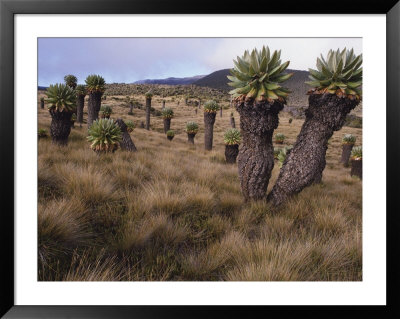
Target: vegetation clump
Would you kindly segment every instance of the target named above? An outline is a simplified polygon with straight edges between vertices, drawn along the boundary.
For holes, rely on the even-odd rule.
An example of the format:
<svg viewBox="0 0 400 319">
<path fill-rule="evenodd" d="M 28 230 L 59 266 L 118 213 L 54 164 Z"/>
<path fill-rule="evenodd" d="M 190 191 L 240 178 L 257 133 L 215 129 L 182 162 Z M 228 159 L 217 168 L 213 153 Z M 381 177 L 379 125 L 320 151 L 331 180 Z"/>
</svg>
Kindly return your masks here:
<svg viewBox="0 0 400 319">
<path fill-rule="evenodd" d="M 286 138 L 286 136 L 282 133 L 277 133 L 275 136 L 275 142 L 278 144 L 283 144 L 283 143 Z"/>
<path fill-rule="evenodd" d="M 42 128 L 39 128 L 38 131 L 38 137 L 41 138 L 45 138 L 49 135 L 47 135 L 47 130 Z"/>
<path fill-rule="evenodd" d="M 197 123 L 192 121 L 191 122 L 187 122 L 186 125 L 186 132 L 189 134 L 197 134 L 199 127 Z"/>
<path fill-rule="evenodd" d="M 241 58 L 238 56 L 236 62 L 234 59 L 234 68 L 230 70 L 232 76 L 228 76 L 230 86 L 236 88 L 230 91 L 230 93 L 234 99 L 255 99 L 258 101 L 265 101 L 272 102 L 273 100 L 285 101 L 290 91 L 279 84 L 293 77 L 293 73 L 283 74 L 290 62 L 281 63 L 280 56 L 282 50 L 275 51 L 271 54 L 269 47 L 264 47 L 260 50 L 255 49 L 250 53 L 246 50 Z"/>
<path fill-rule="evenodd" d="M 66 85 L 73 89 L 75 89 L 77 86 L 77 80 L 76 76 L 72 75 L 68 75 L 64 76 L 64 81 Z"/>
<path fill-rule="evenodd" d="M 290 152 L 293 147 L 291 146 L 287 147 L 280 148 L 277 154 L 278 165 L 281 169 L 283 165 L 283 164 L 286 159 L 287 156 Z"/>
<path fill-rule="evenodd" d="M 342 140 L 342 144 L 349 144 L 354 145 L 356 140 L 356 137 L 354 135 L 350 134 L 345 134 Z"/>
<path fill-rule="evenodd" d="M 204 105 L 204 112 L 211 113 L 216 113 L 220 108 L 220 107 L 217 102 L 213 100 L 208 100 Z"/>
<path fill-rule="evenodd" d="M 110 118 L 110 117 L 112 113 L 112 108 L 110 106 L 104 105 L 105 106 L 101 106 L 100 110 L 100 114 L 101 118 Z"/>
<path fill-rule="evenodd" d="M 125 122 L 125 123 L 127 127 L 127 131 L 130 133 L 135 129 L 135 125 L 133 121 L 129 120 Z"/>
<path fill-rule="evenodd" d="M 351 152 L 351 159 L 354 160 L 362 160 L 362 148 L 361 146 L 357 146 L 353 148 Z"/>
<path fill-rule="evenodd" d="M 164 108 L 163 110 L 162 108 L 161 114 L 164 119 L 170 119 L 174 117 L 174 113 L 172 109 L 170 108 Z"/>
<path fill-rule="evenodd" d="M 173 137 L 174 139 L 175 134 L 174 130 L 168 130 L 166 133 L 167 139 L 171 141 L 172 141 Z"/>
<path fill-rule="evenodd" d="M 307 84 L 314 87 L 309 93 L 314 94 L 322 94 L 326 93 L 335 94 L 339 97 L 361 100 L 362 72 L 362 54 L 356 56 L 353 49 L 347 51 L 345 47 L 341 52 L 338 48 L 337 51 L 330 50 L 325 60 L 321 53 L 321 58 L 317 58 L 317 70 L 309 69 L 311 81 L 304 82 Z"/>
<path fill-rule="evenodd" d="M 105 82 L 104 78 L 99 75 L 89 75 L 85 80 L 87 92 L 90 93 L 104 93 L 105 89 Z"/>
<path fill-rule="evenodd" d="M 87 140 L 91 143 L 90 146 L 91 149 L 98 153 L 102 153 L 113 152 L 118 149 L 119 143 L 121 140 L 121 130 L 119 126 L 115 123 L 113 119 L 99 119 L 94 121 L 91 127 L 89 128 Z"/>
<path fill-rule="evenodd" d="M 225 145 L 239 145 L 241 141 L 241 136 L 240 131 L 234 128 L 231 128 L 226 131 L 224 135 L 224 141 Z"/>
</svg>

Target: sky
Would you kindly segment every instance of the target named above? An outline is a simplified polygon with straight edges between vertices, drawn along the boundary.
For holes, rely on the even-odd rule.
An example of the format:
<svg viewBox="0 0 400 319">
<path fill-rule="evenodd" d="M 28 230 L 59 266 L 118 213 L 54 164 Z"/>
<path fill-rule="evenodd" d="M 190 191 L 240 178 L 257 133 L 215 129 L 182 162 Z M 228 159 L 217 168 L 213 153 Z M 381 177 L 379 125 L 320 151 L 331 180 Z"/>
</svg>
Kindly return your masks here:
<svg viewBox="0 0 400 319">
<path fill-rule="evenodd" d="M 281 57 L 283 62 L 289 60 L 291 69 L 304 70 L 315 67 L 316 59 L 321 53 L 325 56 L 330 49 L 354 48 L 356 54 L 362 53 L 362 38 L 357 38 L 38 38 L 38 85 L 43 86 L 62 82 L 65 74 L 74 74 L 78 79 L 78 83 L 83 84 L 86 77 L 91 74 L 98 74 L 104 77 L 107 83 L 129 83 L 145 79 L 159 79 L 171 77 L 188 77 L 196 75 L 205 75 L 218 70 L 233 67 L 233 61 L 238 55 L 242 56 L 245 50 L 260 49 L 264 45 L 268 45 L 271 50 L 282 50 Z"/>
</svg>

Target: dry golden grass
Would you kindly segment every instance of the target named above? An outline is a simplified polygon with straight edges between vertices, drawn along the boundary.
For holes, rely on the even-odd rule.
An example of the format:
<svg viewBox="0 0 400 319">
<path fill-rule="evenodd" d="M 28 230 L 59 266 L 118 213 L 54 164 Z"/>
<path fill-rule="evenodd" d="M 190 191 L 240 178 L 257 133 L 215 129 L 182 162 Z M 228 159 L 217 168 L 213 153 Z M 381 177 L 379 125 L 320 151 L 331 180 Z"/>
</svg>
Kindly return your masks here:
<svg viewBox="0 0 400 319">
<path fill-rule="evenodd" d="M 132 119 L 137 127 L 131 135 L 138 149 L 135 154 L 119 150 L 113 154 L 98 156 L 90 149 L 86 140 L 87 126 L 73 128 L 66 148 L 52 145 L 50 137 L 38 141 L 39 223 L 39 280 L 221 280 L 244 281 L 280 280 L 315 281 L 325 280 L 352 281 L 362 280 L 362 185 L 360 180 L 350 177 L 350 169 L 340 165 L 341 139 L 346 132 L 357 136 L 357 145 L 362 145 L 362 129 L 345 127 L 330 139 L 322 185 L 311 186 L 277 210 L 264 202 L 245 204 L 242 199 L 236 165 L 225 164 L 223 134 L 230 126 L 229 116 L 232 109 L 223 109 L 223 116 L 217 115 L 214 131 L 214 149 L 210 152 L 204 151 L 204 126 L 202 109 L 195 114 L 194 107 L 178 106 L 168 97 L 166 105 L 174 110 L 175 115 L 170 126 L 176 133 L 174 140 L 169 142 L 163 132 L 162 117 L 151 117 L 151 131 L 139 128 L 140 121 L 145 121 L 145 111 L 134 109 L 134 115 L 127 115 L 129 109 L 121 102 L 108 98 L 102 103 L 113 107 L 112 118 Z M 289 125 L 289 114 L 280 113 L 280 124 L 275 133 L 284 133 L 287 138 L 283 146 L 293 144 L 304 120 L 295 119 Z M 194 145 L 188 144 L 185 129 L 186 121 L 195 121 L 201 126 Z M 50 119 L 49 113 L 38 106 L 38 126 L 49 131 Z M 270 191 L 278 175 L 279 168 L 275 165 L 269 186 Z M 162 98 L 155 96 L 152 105 L 161 110 Z M 239 123 L 238 114 L 234 111 L 237 127 Z M 143 103 L 145 97 L 134 97 Z"/>
</svg>

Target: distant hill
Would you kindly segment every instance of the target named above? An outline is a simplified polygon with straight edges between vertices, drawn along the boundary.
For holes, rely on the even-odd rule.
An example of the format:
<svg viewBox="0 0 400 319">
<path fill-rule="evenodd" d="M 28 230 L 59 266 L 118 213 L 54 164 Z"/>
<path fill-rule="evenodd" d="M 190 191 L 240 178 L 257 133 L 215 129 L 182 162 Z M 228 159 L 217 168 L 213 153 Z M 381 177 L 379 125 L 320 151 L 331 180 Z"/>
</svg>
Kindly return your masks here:
<svg viewBox="0 0 400 319">
<path fill-rule="evenodd" d="M 38 86 L 38 90 L 47 90 L 47 87 L 42 86 Z"/>
<path fill-rule="evenodd" d="M 187 85 L 192 84 L 196 81 L 204 77 L 206 75 L 196 75 L 198 76 L 180 78 L 172 77 L 171 77 L 164 79 L 150 79 L 140 80 L 133 83 L 135 84 L 155 84 L 176 85 Z"/>
<path fill-rule="evenodd" d="M 310 88 L 303 82 L 308 80 L 309 71 L 293 70 L 289 69 L 285 71 L 288 73 L 294 72 L 293 77 L 283 84 L 286 87 L 293 92 L 289 95 L 288 103 L 289 105 L 302 106 L 308 105 L 307 102 L 308 99 L 306 93 Z M 199 86 L 204 86 L 223 90 L 228 91 L 232 89 L 231 87 L 227 85 L 228 82 L 227 75 L 230 75 L 229 69 L 221 69 L 223 70 L 216 71 L 200 79 L 192 84 Z"/>
</svg>

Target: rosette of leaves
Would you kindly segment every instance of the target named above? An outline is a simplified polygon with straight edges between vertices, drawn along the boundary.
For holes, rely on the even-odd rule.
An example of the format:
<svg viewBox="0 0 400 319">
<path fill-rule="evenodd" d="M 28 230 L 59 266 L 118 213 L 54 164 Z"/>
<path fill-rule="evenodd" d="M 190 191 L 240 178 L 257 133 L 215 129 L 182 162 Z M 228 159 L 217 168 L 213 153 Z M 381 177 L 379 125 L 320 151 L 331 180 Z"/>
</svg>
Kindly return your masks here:
<svg viewBox="0 0 400 319">
<path fill-rule="evenodd" d="M 125 123 L 127 127 L 127 131 L 130 133 L 135 129 L 135 125 L 133 121 L 129 120 L 125 122 Z"/>
<path fill-rule="evenodd" d="M 94 93 L 98 92 L 100 93 L 104 93 L 105 89 L 105 82 L 104 78 L 99 75 L 89 75 L 85 80 L 87 92 L 90 93 Z"/>
<path fill-rule="evenodd" d="M 350 134 L 345 134 L 342 140 L 342 144 L 347 144 L 354 145 L 356 140 L 356 137 L 354 135 Z"/>
<path fill-rule="evenodd" d="M 283 143 L 285 139 L 286 138 L 284 134 L 280 133 L 277 133 L 275 136 L 275 141 L 278 143 Z"/>
<path fill-rule="evenodd" d="M 119 126 L 115 123 L 113 119 L 99 119 L 94 121 L 91 127 L 89 128 L 87 140 L 91 143 L 90 148 L 96 152 L 101 153 L 114 152 L 118 147 L 121 140 L 121 130 Z"/>
<path fill-rule="evenodd" d="M 72 75 L 66 75 L 65 77 L 64 75 L 64 80 L 66 85 L 74 89 L 76 88 L 77 84 L 77 80 L 76 76 Z"/>
<path fill-rule="evenodd" d="M 213 100 L 208 100 L 204 105 L 204 112 L 212 113 L 216 113 L 220 108 L 220 107 L 217 102 Z"/>
<path fill-rule="evenodd" d="M 47 98 L 46 102 L 48 103 L 48 108 L 50 111 L 67 112 L 74 112 L 76 109 L 76 95 L 74 89 L 64 84 L 56 84 L 54 85 L 50 85 L 46 92 Z"/>
<path fill-rule="evenodd" d="M 172 130 L 168 130 L 166 133 L 167 137 L 174 137 L 175 136 L 175 132 Z"/>
<path fill-rule="evenodd" d="M 197 123 L 195 122 L 187 122 L 186 125 L 186 132 L 189 134 L 197 134 L 199 127 Z"/>
<path fill-rule="evenodd" d="M 239 145 L 241 140 L 241 136 L 240 131 L 234 128 L 231 128 L 226 131 L 224 135 L 224 141 L 225 145 Z"/>
<path fill-rule="evenodd" d="M 354 160 L 362 160 L 362 148 L 361 146 L 357 146 L 353 148 L 351 152 L 351 159 Z"/>
<path fill-rule="evenodd" d="M 38 137 L 41 138 L 46 138 L 47 136 L 47 130 L 42 128 L 39 128 L 38 131 Z"/>
<path fill-rule="evenodd" d="M 101 106 L 100 110 L 100 114 L 102 118 L 109 118 L 112 113 L 112 108 L 110 106 L 104 105 L 105 106 Z"/>
<path fill-rule="evenodd" d="M 151 99 L 153 96 L 153 92 L 150 90 L 145 93 L 145 97 L 148 99 Z"/>
<path fill-rule="evenodd" d="M 259 101 L 267 100 L 270 104 L 274 100 L 278 100 L 285 103 L 287 97 L 290 92 L 287 88 L 282 87 L 281 84 L 292 77 L 294 73 L 284 73 L 288 66 L 290 61 L 282 63 L 280 59 L 281 50 L 272 52 L 271 53 L 269 47 L 264 47 L 260 50 L 255 49 L 250 53 L 246 50 L 241 58 L 238 56 L 236 62 L 234 59 L 234 68 L 230 70 L 231 75 L 226 77 L 231 81 L 227 84 L 235 88 L 229 92 L 234 99 L 240 98 L 249 99 L 255 99 Z"/>
<path fill-rule="evenodd" d="M 330 50 L 325 59 L 321 53 L 321 58 L 317 58 L 317 70 L 309 69 L 310 74 L 309 77 L 312 80 L 305 83 L 315 88 L 311 90 L 310 89 L 309 94 L 322 94 L 326 93 L 335 94 L 339 97 L 346 97 L 350 99 L 361 99 L 362 91 L 362 54 L 356 56 L 353 49 L 348 50 L 345 47 L 341 52 L 338 48 L 337 51 Z"/>
<path fill-rule="evenodd" d="M 174 117 L 174 113 L 172 109 L 170 108 L 164 108 L 163 110 L 162 108 L 161 114 L 164 119 L 170 119 Z"/>
<path fill-rule="evenodd" d="M 281 168 L 283 165 L 284 161 L 285 161 L 288 154 L 291 150 L 294 147 L 290 146 L 289 147 L 285 147 L 280 149 L 278 155 L 277 153 L 278 166 Z"/>
<path fill-rule="evenodd" d="M 87 93 L 86 86 L 81 84 L 80 84 L 76 86 L 75 90 L 77 95 L 80 96 L 85 96 Z"/>
</svg>

